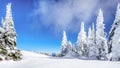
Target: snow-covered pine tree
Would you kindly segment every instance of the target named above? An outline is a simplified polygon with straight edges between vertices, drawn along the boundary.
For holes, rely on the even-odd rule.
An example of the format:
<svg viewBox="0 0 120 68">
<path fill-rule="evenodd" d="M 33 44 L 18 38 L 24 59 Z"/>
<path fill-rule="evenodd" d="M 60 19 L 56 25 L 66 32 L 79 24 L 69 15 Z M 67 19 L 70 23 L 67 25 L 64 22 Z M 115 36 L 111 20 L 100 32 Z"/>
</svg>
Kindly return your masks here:
<svg viewBox="0 0 120 68">
<path fill-rule="evenodd" d="M 98 48 L 99 52 L 98 55 L 98 59 L 106 59 L 106 55 L 108 52 L 108 48 L 107 43 L 106 34 L 104 30 L 105 28 L 105 26 L 103 22 L 104 22 L 103 15 L 103 13 L 101 9 L 100 8 L 99 12 L 96 22 L 96 44 Z"/>
<path fill-rule="evenodd" d="M 88 51 L 89 49 L 88 54 L 88 58 L 91 59 L 97 59 L 98 50 L 96 45 L 95 44 L 95 35 L 94 22 L 92 25 L 92 30 L 91 27 L 89 28 L 87 42 L 88 42 L 87 46 L 88 44 Z"/>
<path fill-rule="evenodd" d="M 120 61 L 120 4 L 118 4 L 115 18 L 114 23 L 113 22 L 112 27 L 109 33 L 108 45 L 109 47 L 110 58 L 109 59 L 113 61 Z"/>
<path fill-rule="evenodd" d="M 61 55 L 64 56 L 68 53 L 68 52 L 73 50 L 72 43 L 71 42 L 67 40 L 66 32 L 64 30 L 63 32 L 63 36 L 61 46 L 62 44 L 62 48 Z"/>
<path fill-rule="evenodd" d="M 92 32 L 93 34 L 91 27 L 90 27 L 88 32 L 88 36 L 87 40 L 88 44 L 88 55 L 89 59 L 96 57 L 95 55 L 96 55 L 95 47 L 94 38 Z"/>
<path fill-rule="evenodd" d="M 68 41 L 67 38 L 66 33 L 67 32 L 63 31 L 63 36 L 61 46 L 62 44 L 62 50 L 61 55 L 64 56 L 66 55 L 68 51 L 67 50 Z"/>
<path fill-rule="evenodd" d="M 2 23 L 2 27 L 4 28 L 6 32 L 5 33 L 6 39 L 5 37 L 6 40 L 4 41 L 7 41 L 6 44 L 7 47 L 11 49 L 14 49 L 16 46 L 16 32 L 14 28 L 14 22 L 12 16 L 11 3 L 8 3 L 7 7 L 6 5 L 6 15 L 5 19 Z"/>
<path fill-rule="evenodd" d="M 14 26 L 14 24 L 12 16 L 11 3 L 8 3 L 7 7 L 6 5 L 6 15 L 5 20 L 2 20 L 2 29 L 5 31 L 1 33 L 3 33 L 3 39 L 4 41 L 0 43 L 5 43 L 2 45 L 4 45 L 7 51 L 7 55 L 6 60 L 8 59 L 17 60 L 21 59 L 20 49 L 19 51 L 16 47 L 16 32 Z"/>
<path fill-rule="evenodd" d="M 84 22 L 81 23 L 81 28 L 79 33 L 78 36 L 76 44 L 76 49 L 77 53 L 81 56 L 87 56 L 88 52 L 86 51 L 88 51 L 87 46 L 86 33 L 84 29 Z"/>
</svg>

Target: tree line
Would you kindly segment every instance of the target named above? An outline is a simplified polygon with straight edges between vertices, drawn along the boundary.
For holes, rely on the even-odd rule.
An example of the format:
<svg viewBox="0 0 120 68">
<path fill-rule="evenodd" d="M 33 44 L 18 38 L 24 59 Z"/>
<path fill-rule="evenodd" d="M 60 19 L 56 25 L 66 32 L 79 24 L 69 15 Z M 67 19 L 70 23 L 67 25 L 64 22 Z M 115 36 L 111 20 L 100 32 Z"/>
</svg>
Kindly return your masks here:
<svg viewBox="0 0 120 68">
<path fill-rule="evenodd" d="M 107 33 L 105 31 L 105 26 L 104 21 L 103 12 L 100 8 L 96 21 L 96 28 L 94 27 L 94 23 L 91 24 L 93 25 L 89 28 L 88 35 L 87 37 L 86 34 L 84 26 L 84 22 L 81 22 L 80 32 L 78 34 L 77 40 L 75 46 L 72 46 L 71 42 L 67 40 L 66 32 L 64 30 L 63 33 L 63 37 L 61 46 L 62 46 L 61 56 L 65 56 L 69 54 L 71 53 L 69 52 L 73 52 L 78 55 L 79 55 L 79 57 L 83 58 L 83 57 L 87 59 L 102 60 L 118 61 L 120 61 L 120 4 L 118 4 L 116 12 L 115 19 L 113 23 L 108 36 L 110 37 L 107 40 L 106 35 Z"/>
</svg>

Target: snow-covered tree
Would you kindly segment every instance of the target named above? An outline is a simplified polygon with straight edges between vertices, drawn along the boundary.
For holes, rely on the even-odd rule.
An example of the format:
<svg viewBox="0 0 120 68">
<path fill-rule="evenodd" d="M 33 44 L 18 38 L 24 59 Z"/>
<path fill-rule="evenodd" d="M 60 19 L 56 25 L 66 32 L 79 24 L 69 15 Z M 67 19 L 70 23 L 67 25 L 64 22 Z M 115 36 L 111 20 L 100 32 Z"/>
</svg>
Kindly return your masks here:
<svg viewBox="0 0 120 68">
<path fill-rule="evenodd" d="M 94 23 L 92 26 L 92 30 L 91 27 L 89 28 L 87 41 L 88 42 L 87 47 L 88 45 L 88 55 L 89 59 L 96 59 L 97 57 L 98 50 L 95 44 L 95 36 L 94 32 L 95 34 L 94 29 Z"/>
<path fill-rule="evenodd" d="M 104 22 L 103 15 L 103 13 L 101 9 L 100 8 L 99 12 L 96 22 L 96 44 L 99 51 L 98 55 L 98 59 L 105 59 L 106 57 L 107 52 L 108 54 L 108 48 L 107 43 L 106 34 L 104 30 L 105 28 L 105 26 L 103 22 Z"/>
<path fill-rule="evenodd" d="M 84 22 L 81 23 L 81 28 L 79 33 L 78 36 L 76 44 L 76 50 L 79 55 L 83 56 L 87 56 L 87 52 L 88 54 L 87 50 L 87 46 L 86 33 L 84 29 Z"/>
<path fill-rule="evenodd" d="M 109 33 L 108 45 L 109 47 L 110 58 L 109 59 L 114 61 L 118 60 L 116 61 L 120 61 L 120 4 L 118 4 L 115 18 L 114 23 L 113 22 L 112 27 Z"/>
<path fill-rule="evenodd" d="M 19 51 L 16 47 L 16 32 L 14 26 L 14 24 L 12 16 L 11 3 L 7 3 L 9 4 L 6 6 L 6 15 L 5 19 L 2 19 L 2 27 L 0 29 L 0 35 L 1 35 L 0 39 L 1 37 L 0 44 L 2 44 L 2 46 L 4 46 L 5 51 L 6 49 L 6 54 L 4 55 L 6 55 L 5 59 L 8 60 L 9 59 L 16 60 L 21 59 L 20 49 Z"/>
<path fill-rule="evenodd" d="M 68 40 L 67 42 L 66 32 L 64 30 L 63 33 L 62 44 L 61 43 L 62 47 L 62 52 L 61 53 L 63 56 L 66 55 L 66 49 L 68 42 L 67 44 Z"/>
<path fill-rule="evenodd" d="M 88 56 L 91 57 L 92 53 L 91 55 L 92 49 L 91 48 L 93 45 L 93 41 L 94 43 L 92 35 L 92 30 L 90 26 L 88 33 L 88 37 L 87 40 L 89 49 L 89 53 Z"/>
<path fill-rule="evenodd" d="M 63 36 L 61 46 L 62 46 L 62 50 L 61 55 L 64 56 L 70 51 L 72 51 L 73 47 L 72 49 L 72 43 L 71 42 L 67 40 L 66 32 L 64 30 L 63 32 Z"/>
<path fill-rule="evenodd" d="M 4 21 L 3 19 L 2 26 L 5 30 L 6 31 L 5 34 L 6 38 L 5 36 L 6 45 L 9 47 L 7 48 L 14 49 L 16 46 L 16 32 L 14 28 L 14 24 L 12 16 L 11 3 L 9 3 L 6 7 L 6 16 Z"/>
</svg>

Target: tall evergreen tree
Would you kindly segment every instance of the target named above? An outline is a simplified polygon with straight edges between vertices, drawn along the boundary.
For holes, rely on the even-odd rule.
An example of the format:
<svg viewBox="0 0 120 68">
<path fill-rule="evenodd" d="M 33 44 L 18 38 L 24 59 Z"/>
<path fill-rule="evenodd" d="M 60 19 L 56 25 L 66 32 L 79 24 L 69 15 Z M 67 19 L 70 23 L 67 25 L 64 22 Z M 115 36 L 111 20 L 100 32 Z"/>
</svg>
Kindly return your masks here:
<svg viewBox="0 0 120 68">
<path fill-rule="evenodd" d="M 92 26 L 92 30 L 91 27 L 89 28 L 87 41 L 88 42 L 87 47 L 88 45 L 88 55 L 89 59 L 96 59 L 97 57 L 98 50 L 95 44 L 95 40 L 94 31 L 94 23 Z"/>
<path fill-rule="evenodd" d="M 100 8 L 99 12 L 96 22 L 96 44 L 98 48 L 99 52 L 98 55 L 98 59 L 105 59 L 106 57 L 106 55 L 108 51 L 107 43 L 106 34 L 104 30 L 105 28 L 103 21 L 104 23 L 103 14 L 103 13 L 101 9 Z"/>
<path fill-rule="evenodd" d="M 109 52 L 111 55 L 112 56 L 108 59 L 115 61 L 113 60 L 119 60 L 120 62 L 120 36 L 119 38 L 120 34 L 120 4 L 118 4 L 115 18 L 114 23 L 113 22 L 112 27 L 109 33 L 108 45 L 109 47 Z"/>
<path fill-rule="evenodd" d="M 86 56 L 87 54 L 87 46 L 86 33 L 84 29 L 84 22 L 81 23 L 81 28 L 79 33 L 78 36 L 76 44 L 76 50 L 78 54 L 82 56 Z"/>
<path fill-rule="evenodd" d="M 6 15 L 5 19 L 6 20 L 2 19 L 2 27 L 0 28 L 1 38 L 3 40 L 0 40 L 0 43 L 3 47 L 4 45 L 4 51 L 6 52 L 0 52 L 6 56 L 4 59 L 7 60 L 17 60 L 21 59 L 21 55 L 22 56 L 20 52 L 21 51 L 17 49 L 16 46 L 16 32 L 14 26 L 14 24 L 12 16 L 11 3 L 8 3 L 7 7 L 6 5 Z"/>
<path fill-rule="evenodd" d="M 13 49 L 16 47 L 16 32 L 14 28 L 14 23 L 12 15 L 11 4 L 10 2 L 6 7 L 6 16 L 4 21 L 3 19 L 2 26 L 5 30 L 6 31 L 5 33 L 6 39 L 5 37 L 6 46 L 7 44 L 8 48 Z"/>
<path fill-rule="evenodd" d="M 63 31 L 63 36 L 61 46 L 62 44 L 62 53 L 61 51 L 62 56 L 65 56 L 66 55 L 68 51 L 67 50 L 68 42 L 67 38 L 66 33 L 67 32 Z"/>
</svg>

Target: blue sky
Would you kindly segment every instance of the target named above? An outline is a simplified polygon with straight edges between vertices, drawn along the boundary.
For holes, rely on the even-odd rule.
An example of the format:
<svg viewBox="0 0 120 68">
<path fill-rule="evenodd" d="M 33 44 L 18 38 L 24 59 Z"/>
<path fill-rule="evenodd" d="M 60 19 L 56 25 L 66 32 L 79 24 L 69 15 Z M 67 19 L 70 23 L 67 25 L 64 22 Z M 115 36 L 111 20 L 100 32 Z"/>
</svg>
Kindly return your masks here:
<svg viewBox="0 0 120 68">
<path fill-rule="evenodd" d="M 104 22 L 106 27 L 105 31 L 108 33 L 110 29 L 112 23 L 113 23 L 115 15 L 117 5 L 120 1 L 120 0 L 0 0 L 0 17 L 5 17 L 6 6 L 10 1 L 12 4 L 12 11 L 15 27 L 17 34 L 17 46 L 19 49 L 33 51 L 52 52 L 60 52 L 61 43 L 62 37 L 62 33 L 64 29 L 67 33 L 67 36 L 70 41 L 74 44 L 75 44 L 80 27 L 81 21 L 84 21 L 85 23 L 85 28 L 87 32 L 89 30 L 87 29 L 91 26 L 92 22 L 96 23 L 96 19 L 98 11 L 101 8 L 103 10 L 104 16 Z"/>
</svg>

